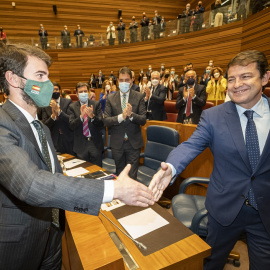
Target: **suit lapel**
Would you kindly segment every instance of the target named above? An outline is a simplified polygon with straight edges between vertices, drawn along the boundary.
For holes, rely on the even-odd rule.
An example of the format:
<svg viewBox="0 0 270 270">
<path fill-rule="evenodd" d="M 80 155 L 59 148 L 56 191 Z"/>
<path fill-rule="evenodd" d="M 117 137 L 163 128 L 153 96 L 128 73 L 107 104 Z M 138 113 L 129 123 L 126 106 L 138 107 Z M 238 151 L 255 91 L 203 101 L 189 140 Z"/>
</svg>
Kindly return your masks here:
<svg viewBox="0 0 270 270">
<path fill-rule="evenodd" d="M 235 104 L 232 102 L 227 102 L 227 103 L 225 107 L 226 112 L 225 117 L 227 124 L 229 130 L 231 134 L 231 136 L 238 151 L 241 157 L 248 169 L 252 172 L 248 157 L 248 155 L 245 143 L 243 134 L 239 117 Z"/>
<path fill-rule="evenodd" d="M 7 99 L 7 101 L 3 107 L 3 108 L 10 116 L 14 122 L 22 132 L 26 138 L 27 139 L 33 144 L 35 148 L 39 155 L 45 163 L 46 165 L 46 163 L 41 152 L 31 127 L 29 123 L 25 117 L 19 109 L 10 102 Z"/>
</svg>

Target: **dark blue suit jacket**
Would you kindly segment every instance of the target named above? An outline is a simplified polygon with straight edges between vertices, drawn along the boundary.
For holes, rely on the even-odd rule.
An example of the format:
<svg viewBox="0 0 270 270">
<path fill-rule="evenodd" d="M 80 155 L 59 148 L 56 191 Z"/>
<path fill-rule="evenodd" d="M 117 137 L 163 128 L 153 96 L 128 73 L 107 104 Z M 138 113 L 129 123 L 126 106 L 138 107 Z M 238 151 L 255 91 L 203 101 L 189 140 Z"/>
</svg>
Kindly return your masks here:
<svg viewBox="0 0 270 270">
<path fill-rule="evenodd" d="M 270 217 L 269 213 L 270 197 L 270 136 L 268 135 L 265 146 L 256 169 L 252 172 L 241 127 L 240 121 L 235 104 L 231 101 L 204 111 L 201 116 L 201 120 L 193 134 L 188 140 L 184 142 L 171 152 L 166 161 L 176 167 L 177 175 L 181 173 L 190 162 L 208 146 L 212 152 L 214 157 L 214 165 L 212 173 L 210 177 L 210 183 L 208 187 L 206 201 L 206 207 L 210 214 L 221 224 L 226 226 L 232 223 L 239 212 L 249 191 L 250 185 L 252 185 L 254 191 L 259 213 L 266 230 L 270 233 Z M 269 127 L 265 127 L 265 132 L 269 133 Z"/>
</svg>

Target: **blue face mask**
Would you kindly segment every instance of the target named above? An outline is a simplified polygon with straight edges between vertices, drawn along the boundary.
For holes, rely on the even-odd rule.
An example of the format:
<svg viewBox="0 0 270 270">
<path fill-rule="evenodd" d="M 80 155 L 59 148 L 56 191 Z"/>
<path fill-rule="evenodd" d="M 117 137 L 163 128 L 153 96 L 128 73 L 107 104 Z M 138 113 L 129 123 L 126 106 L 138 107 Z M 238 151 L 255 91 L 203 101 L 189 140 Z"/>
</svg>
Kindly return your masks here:
<svg viewBox="0 0 270 270">
<path fill-rule="evenodd" d="M 122 93 L 127 93 L 129 91 L 130 87 L 130 83 L 124 82 L 120 82 L 119 84 L 119 88 Z"/>
<path fill-rule="evenodd" d="M 175 73 L 175 71 L 171 71 L 171 75 L 174 75 Z"/>
<path fill-rule="evenodd" d="M 89 93 L 79 93 L 79 99 L 82 103 L 86 103 L 87 102 L 89 97 L 88 94 Z"/>
<path fill-rule="evenodd" d="M 26 79 L 27 78 L 21 77 L 27 80 L 27 81 L 23 90 L 28 96 L 32 98 L 35 103 L 38 107 L 45 107 L 49 106 L 52 96 L 54 88 L 54 87 L 50 80 L 44 81 L 46 82 L 41 82 L 33 80 Z"/>
<path fill-rule="evenodd" d="M 206 74 L 207 72 L 208 74 L 212 71 L 210 70 L 206 70 Z"/>
</svg>

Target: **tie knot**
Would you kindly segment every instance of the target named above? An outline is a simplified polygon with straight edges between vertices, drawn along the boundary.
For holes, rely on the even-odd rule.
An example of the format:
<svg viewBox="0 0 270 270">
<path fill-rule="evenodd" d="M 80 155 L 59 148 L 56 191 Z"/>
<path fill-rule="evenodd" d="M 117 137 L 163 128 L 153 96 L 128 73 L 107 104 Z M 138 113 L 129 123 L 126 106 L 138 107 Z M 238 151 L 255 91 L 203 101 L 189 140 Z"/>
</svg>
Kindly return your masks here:
<svg viewBox="0 0 270 270">
<path fill-rule="evenodd" d="M 38 120 L 34 120 L 33 122 L 32 120 L 32 123 L 36 129 L 41 129 L 41 125 L 39 121 Z"/>
<path fill-rule="evenodd" d="M 247 110 L 244 112 L 245 116 L 249 119 L 247 120 L 252 120 L 253 119 L 253 115 L 254 111 L 252 110 Z"/>
<path fill-rule="evenodd" d="M 126 94 L 123 94 L 123 98 L 127 97 L 126 96 Z"/>
</svg>

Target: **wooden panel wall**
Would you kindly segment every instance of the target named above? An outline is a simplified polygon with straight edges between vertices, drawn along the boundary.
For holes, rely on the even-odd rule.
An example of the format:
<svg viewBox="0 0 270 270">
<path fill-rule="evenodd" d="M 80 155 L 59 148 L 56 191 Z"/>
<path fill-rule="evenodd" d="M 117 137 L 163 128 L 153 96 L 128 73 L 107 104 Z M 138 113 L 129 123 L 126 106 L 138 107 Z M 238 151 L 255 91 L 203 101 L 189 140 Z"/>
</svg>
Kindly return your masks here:
<svg viewBox="0 0 270 270">
<path fill-rule="evenodd" d="M 0 24 L 4 27 L 9 37 L 23 38 L 34 36 L 38 38 L 39 25 L 43 24 L 49 35 L 49 37 L 60 36 L 60 32 L 65 24 L 68 26 L 70 32 L 73 34 L 77 24 L 80 24 L 82 29 L 87 36 L 98 33 L 105 33 L 110 21 L 113 21 L 116 25 L 118 21 L 118 9 L 122 9 L 122 16 L 125 23 L 130 23 L 132 15 L 136 15 L 137 20 L 141 19 L 144 10 L 148 16 L 152 18 L 156 9 L 160 14 L 164 16 L 166 20 L 171 20 L 176 18 L 179 11 L 183 10 L 185 4 L 185 0 L 139 0 L 135 1 L 117 0 L 77 0 L 79 1 L 69 0 L 56 1 L 50 0 L 15 0 L 17 7 L 12 7 L 10 0 L 0 0 L 1 20 Z M 53 11 L 53 5 L 57 5 L 57 16 Z"/>
</svg>

